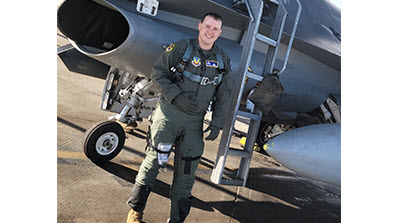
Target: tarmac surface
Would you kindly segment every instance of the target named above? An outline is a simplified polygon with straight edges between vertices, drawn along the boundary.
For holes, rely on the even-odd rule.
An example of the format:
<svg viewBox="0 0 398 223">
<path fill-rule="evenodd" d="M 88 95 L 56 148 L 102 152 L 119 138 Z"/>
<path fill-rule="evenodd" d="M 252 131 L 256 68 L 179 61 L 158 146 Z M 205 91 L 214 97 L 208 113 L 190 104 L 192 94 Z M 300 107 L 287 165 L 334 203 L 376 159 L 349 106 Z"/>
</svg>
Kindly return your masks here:
<svg viewBox="0 0 398 223">
<path fill-rule="evenodd" d="M 125 222 L 130 208 L 125 204 L 130 195 L 134 180 L 145 154 L 145 137 L 148 123 L 145 119 L 134 132 L 126 134 L 127 138 L 122 152 L 108 163 L 99 165 L 93 163 L 84 155 L 82 144 L 84 132 L 96 122 L 105 120 L 113 114 L 100 109 L 101 98 L 108 67 L 81 54 L 75 48 L 61 53 L 57 57 L 57 223 L 110 223 Z M 196 175 L 196 181 L 192 193 L 194 197 L 193 206 L 185 222 L 229 222 L 341 222 L 341 191 L 339 187 L 312 180 L 298 175 L 282 166 L 270 157 L 260 152 L 254 152 L 246 187 L 217 185 L 211 182 L 210 178 L 221 135 L 214 141 L 205 141 L 205 150 Z M 170 212 L 169 193 L 173 170 L 172 161 L 165 172 L 159 173 L 155 187 L 148 200 L 143 219 L 146 223 L 166 222 Z M 235 157 L 228 157 L 226 165 L 228 172 L 235 173 L 239 165 L 239 159 Z M 57 42 L 58 48 L 70 44 L 58 30 Z M 239 137 L 233 136 L 231 147 L 239 147 Z M 236 128 L 240 130 L 248 127 L 241 123 Z"/>
</svg>

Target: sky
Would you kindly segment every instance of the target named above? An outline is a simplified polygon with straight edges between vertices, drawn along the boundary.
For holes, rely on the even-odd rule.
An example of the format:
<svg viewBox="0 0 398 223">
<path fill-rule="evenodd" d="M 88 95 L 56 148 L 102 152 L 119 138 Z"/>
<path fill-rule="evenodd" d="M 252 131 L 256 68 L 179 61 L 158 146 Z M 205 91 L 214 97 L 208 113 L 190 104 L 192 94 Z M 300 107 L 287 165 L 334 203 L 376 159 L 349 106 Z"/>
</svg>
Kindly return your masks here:
<svg viewBox="0 0 398 223">
<path fill-rule="evenodd" d="M 341 0 L 328 0 L 331 2 L 339 8 L 341 9 Z"/>
</svg>

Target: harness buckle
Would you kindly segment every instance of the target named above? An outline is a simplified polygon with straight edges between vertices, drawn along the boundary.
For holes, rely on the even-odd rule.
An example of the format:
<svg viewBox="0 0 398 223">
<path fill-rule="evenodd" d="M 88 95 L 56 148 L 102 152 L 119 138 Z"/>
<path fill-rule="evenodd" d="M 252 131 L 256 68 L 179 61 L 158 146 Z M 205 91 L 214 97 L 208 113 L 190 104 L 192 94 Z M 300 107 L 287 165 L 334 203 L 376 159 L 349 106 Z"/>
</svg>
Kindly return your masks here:
<svg viewBox="0 0 398 223">
<path fill-rule="evenodd" d="M 189 63 L 183 59 L 182 58 L 180 64 L 184 66 L 184 67 Z"/>
<path fill-rule="evenodd" d="M 218 77 L 215 77 L 211 82 L 208 77 L 202 77 L 200 84 L 203 85 L 211 84 L 216 85 L 218 84 Z"/>
<path fill-rule="evenodd" d="M 209 82 L 209 78 L 207 77 L 202 77 L 202 79 L 200 83 L 202 85 L 207 85 Z"/>
<path fill-rule="evenodd" d="M 218 83 L 218 79 L 220 78 L 216 77 L 215 77 L 211 83 L 213 83 L 213 85 L 217 85 Z"/>
</svg>

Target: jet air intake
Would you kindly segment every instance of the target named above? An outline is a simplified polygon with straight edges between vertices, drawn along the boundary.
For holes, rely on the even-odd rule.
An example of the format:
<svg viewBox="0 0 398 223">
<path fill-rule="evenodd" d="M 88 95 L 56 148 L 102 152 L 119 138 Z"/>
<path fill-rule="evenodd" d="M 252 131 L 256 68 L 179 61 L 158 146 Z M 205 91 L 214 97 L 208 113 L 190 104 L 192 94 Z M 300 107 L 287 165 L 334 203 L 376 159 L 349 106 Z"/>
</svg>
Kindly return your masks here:
<svg viewBox="0 0 398 223">
<path fill-rule="evenodd" d="M 151 65 L 162 52 L 159 46 L 157 54 L 142 54 L 138 57 L 137 47 L 133 47 L 139 35 L 142 39 L 146 39 L 136 31 L 138 26 L 136 20 L 138 16 L 108 1 L 100 0 L 65 0 L 59 4 L 57 13 L 58 21 L 58 28 L 69 40 L 74 47 L 81 53 L 104 63 L 125 71 L 131 73 L 142 76 L 150 75 Z M 128 1 L 130 8 L 132 3 Z M 142 42 L 140 45 L 147 44 Z"/>
<path fill-rule="evenodd" d="M 127 38 L 130 30 L 128 21 L 126 19 L 123 15 L 110 5 L 104 6 L 92 1 L 84 0 L 67 0 L 62 4 L 58 10 L 58 27 L 63 34 L 80 46 L 85 46 L 84 52 L 96 54 L 109 52 L 119 47 Z"/>
<path fill-rule="evenodd" d="M 166 44 L 170 44 L 181 39 L 190 38 L 197 36 L 197 30 L 191 29 L 167 22 L 148 17 L 135 11 L 135 4 L 127 1 L 101 0 L 66 0 L 58 6 L 58 28 L 69 40 L 74 47 L 80 52 L 99 61 L 130 73 L 141 76 L 149 76 L 152 70 L 152 66 L 163 51 L 162 45 Z"/>
</svg>

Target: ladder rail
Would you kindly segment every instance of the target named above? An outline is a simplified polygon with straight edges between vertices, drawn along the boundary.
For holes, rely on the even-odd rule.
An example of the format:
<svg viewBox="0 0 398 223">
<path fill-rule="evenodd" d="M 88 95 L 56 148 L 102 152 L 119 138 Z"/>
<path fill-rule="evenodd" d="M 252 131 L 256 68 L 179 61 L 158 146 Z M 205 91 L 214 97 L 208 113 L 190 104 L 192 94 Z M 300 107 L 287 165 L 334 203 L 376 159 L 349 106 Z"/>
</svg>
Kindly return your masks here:
<svg viewBox="0 0 398 223">
<path fill-rule="evenodd" d="M 254 15 L 250 6 L 250 5 L 247 0 L 245 2 L 245 3 L 249 13 L 251 23 L 252 22 L 256 21 L 255 20 Z"/>
<path fill-rule="evenodd" d="M 278 4 L 276 17 L 272 29 L 271 36 L 267 37 L 259 34 L 259 29 L 264 8 L 264 4 L 263 0 L 246 0 L 245 3 L 250 16 L 250 22 L 247 30 L 247 34 L 243 44 L 243 48 L 238 69 L 237 85 L 240 84 L 240 88 L 235 88 L 231 94 L 232 100 L 229 106 L 230 113 L 227 115 L 223 133 L 222 134 L 216 159 L 211 177 L 212 182 L 218 184 L 223 184 L 239 186 L 245 186 L 247 181 L 253 151 L 262 117 L 262 112 L 255 105 L 252 113 L 239 110 L 241 100 L 245 84 L 245 78 L 248 77 L 257 80 L 261 80 L 267 74 L 272 73 L 277 56 L 278 50 L 283 33 L 284 27 L 288 13 L 285 6 L 281 0 L 267 0 Z M 246 142 L 243 150 L 239 149 L 229 148 L 231 141 L 233 131 L 237 116 L 249 117 L 250 121 Z M 249 72 L 248 70 L 255 46 L 257 40 L 268 44 L 268 50 L 262 72 L 260 75 Z M 223 175 L 227 157 L 228 155 L 241 157 L 239 168 L 234 179 L 223 178 Z M 301 11 L 301 4 L 297 1 L 299 6 L 291 38 L 288 45 L 288 50 L 285 58 L 284 65 L 281 74 L 285 69 L 294 37 Z"/>
<path fill-rule="evenodd" d="M 241 179 L 243 179 L 243 187 L 246 184 L 249 170 L 250 168 L 251 158 L 253 154 L 253 152 L 254 146 L 256 141 L 259 128 L 261 123 L 262 113 L 259 108 L 255 107 L 254 108 L 254 113 L 258 114 L 259 118 L 259 120 L 253 120 L 253 119 L 250 121 L 249 130 L 244 148 L 244 152 L 245 151 L 250 153 L 250 159 L 241 159 L 240 165 L 237 173 L 237 177 Z"/>
<path fill-rule="evenodd" d="M 296 15 L 295 22 L 292 31 L 291 35 L 287 49 L 287 50 L 284 61 L 283 67 L 279 73 L 277 74 L 279 75 L 283 73 L 285 71 L 287 64 L 291 49 L 294 38 L 298 24 L 300 16 L 301 16 L 302 6 L 299 0 L 296 0 L 296 1 L 298 5 L 298 9 Z"/>
<path fill-rule="evenodd" d="M 269 47 L 266 57 L 266 59 L 262 75 L 264 76 L 273 72 L 274 66 L 276 59 L 278 50 L 283 32 L 283 28 L 285 24 L 287 16 L 287 11 L 284 5 L 285 4 L 279 4 L 277 12 L 277 16 L 277 21 L 274 22 L 274 24 L 280 24 L 279 30 L 274 27 L 272 28 L 271 37 L 272 39 L 276 39 L 277 45 L 274 47 Z M 283 16 L 278 16 L 280 14 Z"/>
<path fill-rule="evenodd" d="M 239 109 L 240 103 L 242 96 L 241 92 L 243 91 L 244 87 L 244 82 L 243 80 L 247 70 L 248 69 L 255 43 L 255 35 L 248 35 L 245 41 L 238 69 L 238 76 L 237 80 L 240 81 L 240 89 L 235 89 L 232 95 L 233 100 L 232 100 L 229 108 L 233 110 L 226 118 L 226 122 L 224 126 L 224 130 L 221 139 L 216 161 L 215 162 L 212 177 L 211 175 L 211 180 L 216 183 L 220 183 L 222 180 L 222 174 L 216 174 L 223 171 L 225 164 L 228 151 L 233 131 L 233 127 L 236 120 L 236 114 Z M 248 33 L 257 33 L 260 23 L 264 4 L 263 1 L 253 0 L 247 0 L 246 3 L 250 13 L 252 21 L 249 25 Z M 252 9 L 258 9 L 259 12 L 253 13 Z M 225 148 L 221 148 L 222 145 Z"/>
</svg>

